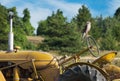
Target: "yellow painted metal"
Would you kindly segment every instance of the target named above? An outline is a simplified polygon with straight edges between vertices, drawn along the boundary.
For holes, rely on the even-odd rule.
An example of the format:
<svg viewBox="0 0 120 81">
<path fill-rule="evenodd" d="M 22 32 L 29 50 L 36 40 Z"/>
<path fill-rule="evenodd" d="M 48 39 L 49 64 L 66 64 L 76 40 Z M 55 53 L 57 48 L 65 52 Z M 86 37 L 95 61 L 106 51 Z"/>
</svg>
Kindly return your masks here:
<svg viewBox="0 0 120 81">
<path fill-rule="evenodd" d="M 108 73 L 112 73 L 113 75 L 113 71 L 115 73 L 120 73 L 120 67 L 119 67 L 115 65 L 109 64 L 110 65 L 106 65 L 103 67 Z"/>
<path fill-rule="evenodd" d="M 116 66 L 117 65 L 108 64 L 104 66 L 103 69 L 108 73 L 111 80 L 118 79 L 120 79 L 120 67 Z"/>
<path fill-rule="evenodd" d="M 60 72 L 59 73 L 60 70 L 55 67 L 51 67 L 53 66 L 46 68 L 47 69 L 40 70 L 38 71 L 38 75 L 42 75 L 41 76 L 43 80 L 44 81 L 58 81 L 58 79 Z"/>
<path fill-rule="evenodd" d="M 19 46 L 15 46 L 14 50 L 15 49 L 21 49 L 21 47 Z"/>
<path fill-rule="evenodd" d="M 98 64 L 105 63 L 109 63 L 114 59 L 117 54 L 117 52 L 112 52 L 108 53 L 100 57 L 93 62 L 93 64 L 98 63 Z"/>
<path fill-rule="evenodd" d="M 114 81 L 120 81 L 120 79 L 113 79 L 115 80 L 111 80 Z"/>
<path fill-rule="evenodd" d="M 35 79 L 38 79 L 38 76 L 35 64 L 34 61 L 35 63 L 35 59 L 32 59 L 33 70 L 35 74 Z"/>
<path fill-rule="evenodd" d="M 50 54 L 45 52 L 31 51 L 21 51 L 17 52 L 16 53 L 14 52 L 6 53 L 8 52 L 0 52 L 0 62 L 7 62 L 14 63 L 13 65 L 4 67 L 2 68 L 0 68 L 0 70 L 3 70 L 7 68 L 18 66 L 24 69 L 30 70 L 33 69 L 33 75 L 35 75 L 31 77 L 34 79 L 40 77 L 44 80 L 42 81 L 54 81 L 58 78 L 59 72 L 59 67 L 57 59 Z M 19 78 L 18 72 L 16 71 L 16 67 L 14 70 L 14 75 L 15 77 L 13 78 Z M 13 81 L 17 81 L 19 80 L 15 80 Z"/>
<path fill-rule="evenodd" d="M 75 59 L 75 62 L 78 62 L 80 60 L 79 57 L 81 54 L 85 54 L 83 53 L 89 50 L 89 48 L 85 48 L 87 49 L 81 51 L 81 52 L 70 57 L 59 63 L 59 65 L 61 65 L 73 59 Z M 91 48 L 91 47 L 90 46 L 90 48 Z"/>
<path fill-rule="evenodd" d="M 4 76 L 2 72 L 0 70 L 0 81 L 6 81 Z"/>
<path fill-rule="evenodd" d="M 17 66 L 13 69 L 13 74 L 14 74 L 13 78 L 14 76 L 13 81 L 20 81 L 19 74 L 19 72 Z"/>
<path fill-rule="evenodd" d="M 37 69 L 39 69 L 49 66 L 53 66 L 51 65 L 56 66 L 56 69 L 58 67 L 58 63 L 56 59 L 57 58 L 55 58 L 50 54 L 44 52 L 32 51 L 21 51 L 19 52 L 14 53 L 16 52 L 5 53 L 7 52 L 0 52 L 0 62 L 7 62 L 7 61 L 17 64 L 24 63 L 25 62 L 32 61 L 32 59 L 35 59 L 35 65 Z M 20 66 L 25 69 L 28 69 L 32 67 L 32 66 L 31 62 L 23 64 L 20 65 Z"/>
</svg>

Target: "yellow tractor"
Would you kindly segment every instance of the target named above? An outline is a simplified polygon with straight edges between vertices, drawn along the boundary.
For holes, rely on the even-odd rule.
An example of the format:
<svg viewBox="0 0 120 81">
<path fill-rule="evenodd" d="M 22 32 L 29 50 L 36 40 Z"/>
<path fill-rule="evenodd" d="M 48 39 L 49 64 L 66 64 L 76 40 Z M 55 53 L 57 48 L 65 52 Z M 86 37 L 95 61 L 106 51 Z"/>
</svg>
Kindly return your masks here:
<svg viewBox="0 0 120 81">
<path fill-rule="evenodd" d="M 94 61 L 92 62 L 94 63 L 84 62 L 78 62 L 81 60 L 77 57 L 85 52 L 89 50 L 89 48 L 87 48 L 79 53 L 67 58 L 63 59 L 60 60 L 55 57 L 52 56 L 52 55 L 45 52 L 31 51 L 23 51 L 5 52 L 0 52 L 0 71 L 1 69 L 0 76 L 0 81 L 99 81 L 111 81 L 108 74 L 104 69 L 103 71 L 103 67 L 101 67 L 97 64 L 101 64 L 101 62 L 110 61 L 113 59 L 116 54 L 116 52 L 113 52 L 108 55 L 108 56 L 106 55 Z M 72 59 L 76 61 L 75 62 L 63 67 L 64 64 L 72 60 Z"/>
</svg>

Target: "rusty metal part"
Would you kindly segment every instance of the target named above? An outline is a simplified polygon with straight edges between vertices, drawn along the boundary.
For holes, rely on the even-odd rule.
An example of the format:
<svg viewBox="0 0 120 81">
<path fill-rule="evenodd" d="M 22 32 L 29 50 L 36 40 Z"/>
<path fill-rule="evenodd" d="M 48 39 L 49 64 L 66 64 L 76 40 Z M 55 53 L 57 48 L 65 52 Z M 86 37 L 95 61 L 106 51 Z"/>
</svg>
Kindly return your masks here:
<svg viewBox="0 0 120 81">
<path fill-rule="evenodd" d="M 78 59 L 80 55 L 87 51 L 91 48 L 93 47 L 88 47 L 90 48 L 86 48 L 86 49 L 81 51 L 81 52 L 70 57 L 59 63 L 59 65 L 61 65 L 73 59 L 77 60 L 77 57 Z"/>
</svg>

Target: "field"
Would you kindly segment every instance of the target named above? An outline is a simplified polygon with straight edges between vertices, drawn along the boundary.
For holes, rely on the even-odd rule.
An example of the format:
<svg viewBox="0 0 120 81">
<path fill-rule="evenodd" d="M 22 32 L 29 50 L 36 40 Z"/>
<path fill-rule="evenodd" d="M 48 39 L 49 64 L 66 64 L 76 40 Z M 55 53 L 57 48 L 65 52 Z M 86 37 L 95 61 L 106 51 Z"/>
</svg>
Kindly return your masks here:
<svg viewBox="0 0 120 81">
<path fill-rule="evenodd" d="M 27 39 L 31 42 L 35 44 L 37 44 L 41 43 L 44 39 L 43 37 L 39 36 L 27 36 Z"/>
</svg>

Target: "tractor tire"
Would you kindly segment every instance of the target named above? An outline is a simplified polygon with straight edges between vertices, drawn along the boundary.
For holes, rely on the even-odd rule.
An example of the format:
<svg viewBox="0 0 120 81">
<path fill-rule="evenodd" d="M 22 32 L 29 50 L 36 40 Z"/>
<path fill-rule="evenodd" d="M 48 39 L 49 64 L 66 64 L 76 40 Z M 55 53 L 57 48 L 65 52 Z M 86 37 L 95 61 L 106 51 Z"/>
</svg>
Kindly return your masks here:
<svg viewBox="0 0 120 81">
<path fill-rule="evenodd" d="M 73 64 L 68 67 L 64 72 L 65 73 L 61 74 L 58 81 L 109 81 L 108 75 L 101 69 L 91 64 L 87 63 L 75 63 L 77 64 Z"/>
</svg>

